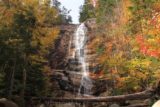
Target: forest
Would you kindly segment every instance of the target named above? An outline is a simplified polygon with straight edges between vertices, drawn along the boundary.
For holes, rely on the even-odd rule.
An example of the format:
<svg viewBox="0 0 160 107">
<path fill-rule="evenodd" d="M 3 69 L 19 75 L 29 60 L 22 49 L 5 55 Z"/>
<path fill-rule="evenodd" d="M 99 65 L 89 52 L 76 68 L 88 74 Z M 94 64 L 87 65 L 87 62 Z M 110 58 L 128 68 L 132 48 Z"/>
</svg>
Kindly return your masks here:
<svg viewBox="0 0 160 107">
<path fill-rule="evenodd" d="M 121 106 L 124 107 L 150 107 L 154 102 L 160 98 L 160 86 L 156 86 L 160 81 L 160 0 L 84 0 L 84 4 L 80 8 L 80 15 L 79 19 L 80 23 L 87 23 L 88 20 L 94 20 L 96 23 L 87 26 L 91 26 L 87 34 L 90 38 L 86 44 L 88 49 L 97 56 L 90 59 L 95 59 L 95 61 L 91 62 L 93 70 L 89 68 L 87 77 L 96 82 L 96 86 L 106 85 L 98 81 L 107 81 L 106 84 L 110 81 L 111 85 L 107 85 L 107 89 L 103 89 L 103 97 L 115 96 L 133 94 L 143 92 L 149 89 L 156 89 L 156 96 L 149 98 L 149 103 L 141 106 Z M 0 98 L 5 98 L 11 100 L 21 107 L 122 107 L 120 106 L 110 106 L 111 104 L 104 106 L 90 104 L 69 106 L 63 105 L 55 106 L 32 106 L 27 103 L 34 97 L 38 99 L 41 98 L 60 98 L 64 98 L 53 89 L 58 85 L 53 83 L 53 76 L 56 75 L 56 69 L 66 70 L 69 62 L 66 64 L 63 55 L 67 57 L 68 54 L 62 53 L 66 51 L 66 49 L 61 48 L 60 44 L 69 44 L 68 39 L 63 40 L 66 35 L 72 35 L 63 32 L 68 32 L 68 29 L 75 30 L 78 25 L 72 24 L 72 18 L 69 14 L 70 10 L 68 10 L 64 7 L 60 9 L 61 3 L 57 0 L 0 0 Z M 92 97 L 101 99 L 101 94 L 91 94 Z M 73 26 L 73 28 L 61 29 L 62 24 L 64 26 Z M 78 102 L 74 97 L 69 102 Z M 65 92 L 66 89 L 64 85 L 61 89 Z M 123 105 L 121 101 L 118 101 L 118 105 Z M 89 99 L 85 97 L 84 102 Z M 55 52 L 57 56 L 53 56 Z M 3 106 L 6 107 L 12 107 L 10 106 Z M 62 45 L 62 47 L 66 47 Z"/>
</svg>

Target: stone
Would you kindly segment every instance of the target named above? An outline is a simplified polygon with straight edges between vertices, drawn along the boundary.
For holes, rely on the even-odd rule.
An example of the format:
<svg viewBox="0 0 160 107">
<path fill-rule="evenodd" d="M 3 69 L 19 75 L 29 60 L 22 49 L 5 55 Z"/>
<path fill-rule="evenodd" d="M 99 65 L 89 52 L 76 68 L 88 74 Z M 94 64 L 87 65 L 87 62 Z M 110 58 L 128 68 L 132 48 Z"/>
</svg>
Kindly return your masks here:
<svg viewBox="0 0 160 107">
<path fill-rule="evenodd" d="M 44 104 L 40 104 L 39 107 L 45 107 L 45 105 Z"/>
<path fill-rule="evenodd" d="M 82 78 L 82 74 L 83 75 L 81 71 L 82 69 L 82 64 L 78 59 L 76 56 L 77 48 L 76 50 L 75 43 L 74 43 L 76 39 L 75 40 L 74 34 L 76 30 L 77 26 L 75 25 L 71 25 L 73 26 L 65 25 L 67 26 L 62 26 L 62 31 L 64 32 L 61 32 L 56 42 L 54 43 L 56 44 L 54 48 L 53 53 L 50 53 L 50 64 L 49 64 L 51 67 L 52 68 L 51 79 L 53 86 L 57 85 L 55 81 L 57 81 L 59 86 L 59 91 L 61 90 L 63 91 L 70 92 L 74 94 L 80 92 L 82 92 L 82 94 L 89 94 L 97 96 L 99 96 L 99 95 L 107 90 L 107 85 L 108 87 L 110 83 L 111 82 L 105 79 L 104 80 L 100 79 L 91 78 L 92 82 L 92 85 L 85 85 L 87 88 L 81 87 L 83 88 L 79 89 L 81 85 Z M 97 56 L 96 50 L 92 49 L 92 46 L 90 46 L 90 42 L 91 42 L 94 35 L 95 35 L 93 31 L 96 31 L 94 30 L 96 27 L 96 19 L 92 18 L 85 21 L 84 23 L 86 26 L 88 30 L 85 41 L 86 43 L 82 45 L 86 45 L 80 49 L 80 53 L 81 57 L 83 57 L 85 53 L 85 62 L 87 68 L 89 72 L 96 73 L 98 73 L 100 70 L 100 66 L 99 66 L 97 61 L 96 61 L 98 57 Z M 92 92 L 90 93 L 89 93 L 85 90 L 90 90 Z M 85 92 L 83 93 L 82 90 L 84 90 L 87 92 Z M 91 89 L 87 89 L 89 88 L 88 87 L 92 87 Z M 62 71 L 57 71 L 60 70 Z M 69 96 L 64 96 L 67 97 Z"/>
<path fill-rule="evenodd" d="M 108 107 L 121 107 L 117 104 L 113 104 Z"/>
<path fill-rule="evenodd" d="M 154 103 L 152 107 L 160 107 L 160 100 L 158 100 L 158 101 Z"/>
</svg>

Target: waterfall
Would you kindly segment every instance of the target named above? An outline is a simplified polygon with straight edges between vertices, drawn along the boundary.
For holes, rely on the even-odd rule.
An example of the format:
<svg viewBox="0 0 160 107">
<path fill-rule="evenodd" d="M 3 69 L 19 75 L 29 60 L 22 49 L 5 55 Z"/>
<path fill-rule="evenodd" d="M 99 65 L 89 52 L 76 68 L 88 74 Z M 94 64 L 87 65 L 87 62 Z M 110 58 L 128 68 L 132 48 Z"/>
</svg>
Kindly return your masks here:
<svg viewBox="0 0 160 107">
<path fill-rule="evenodd" d="M 86 56 L 85 52 L 87 48 L 86 47 L 87 39 L 86 32 L 87 34 L 87 29 L 84 23 L 80 24 L 82 25 L 79 25 L 75 32 L 74 36 L 74 40 L 73 42 L 75 46 L 75 50 L 73 54 L 74 54 L 75 59 L 77 58 L 79 62 L 81 65 L 81 74 L 82 72 L 81 84 L 79 90 L 79 94 L 84 93 L 82 94 L 87 94 L 87 95 L 91 94 L 92 82 L 90 78 L 89 77 L 89 71 L 88 66 L 86 62 Z"/>
</svg>

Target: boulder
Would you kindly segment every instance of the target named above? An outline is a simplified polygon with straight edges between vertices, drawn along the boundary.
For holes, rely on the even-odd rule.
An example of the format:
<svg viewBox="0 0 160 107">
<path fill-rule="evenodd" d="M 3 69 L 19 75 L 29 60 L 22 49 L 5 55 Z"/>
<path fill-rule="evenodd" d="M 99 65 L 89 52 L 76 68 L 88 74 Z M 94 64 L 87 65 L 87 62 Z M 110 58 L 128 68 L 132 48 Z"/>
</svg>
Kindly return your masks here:
<svg viewBox="0 0 160 107">
<path fill-rule="evenodd" d="M 0 100 L 0 107 L 17 107 L 19 106 L 15 103 L 11 101 L 6 99 L 7 98 L 3 98 L 1 99 Z"/>
<path fill-rule="evenodd" d="M 117 104 L 113 104 L 108 107 L 121 107 Z"/>
<path fill-rule="evenodd" d="M 158 100 L 158 101 L 154 103 L 152 107 L 160 107 L 160 100 Z"/>
</svg>

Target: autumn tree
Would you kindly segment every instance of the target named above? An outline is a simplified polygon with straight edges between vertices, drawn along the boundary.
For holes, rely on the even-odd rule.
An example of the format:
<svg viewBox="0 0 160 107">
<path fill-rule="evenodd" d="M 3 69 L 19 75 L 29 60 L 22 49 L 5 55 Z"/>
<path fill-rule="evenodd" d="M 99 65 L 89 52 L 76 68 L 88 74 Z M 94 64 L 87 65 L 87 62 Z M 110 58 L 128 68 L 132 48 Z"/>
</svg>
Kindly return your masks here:
<svg viewBox="0 0 160 107">
<path fill-rule="evenodd" d="M 21 0 L 23 1 L 16 0 L 2 1 L 0 3 L 0 46 L 1 44 L 0 51 L 1 52 L 0 59 L 0 95 L 8 98 L 12 98 L 16 95 L 20 96 L 22 101 L 18 101 L 22 103 L 21 107 L 24 106 L 24 100 L 25 96 L 39 96 L 44 95 L 48 96 L 49 92 L 45 92 L 48 90 L 46 84 L 47 80 L 44 73 L 49 70 L 48 66 L 47 55 L 59 33 L 59 29 L 55 25 L 62 23 L 67 23 L 71 21 L 69 20 L 68 22 L 64 21 L 67 16 L 68 18 L 67 13 L 61 13 L 59 7 L 55 6 L 51 6 L 49 0 L 44 0 L 42 3 L 38 0 Z M 65 15 L 64 20 L 59 20 L 59 16 Z"/>
<path fill-rule="evenodd" d="M 152 85 L 158 80 L 159 72 L 159 67 L 158 69 L 160 52 L 159 49 L 159 11 L 159 1 L 155 0 L 102 0 L 98 0 L 95 9 L 95 16 L 97 20 L 97 28 L 94 34 L 97 36 L 91 41 L 92 48 L 97 52 L 98 58 L 98 62 L 101 68 L 100 72 L 104 72 L 104 78 L 111 79 L 114 83 L 111 94 L 115 95 L 118 94 L 123 94 L 124 92 L 131 93 L 143 90 Z M 97 78 L 99 76 L 97 73 Z"/>
</svg>

